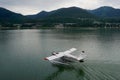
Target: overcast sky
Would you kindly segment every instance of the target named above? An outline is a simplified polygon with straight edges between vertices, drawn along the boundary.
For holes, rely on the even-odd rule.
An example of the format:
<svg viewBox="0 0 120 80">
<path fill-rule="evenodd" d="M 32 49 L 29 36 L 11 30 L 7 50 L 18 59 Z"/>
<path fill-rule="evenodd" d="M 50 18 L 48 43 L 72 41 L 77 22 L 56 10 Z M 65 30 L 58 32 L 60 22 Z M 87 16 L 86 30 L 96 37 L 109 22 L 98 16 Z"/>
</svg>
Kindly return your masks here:
<svg viewBox="0 0 120 80">
<path fill-rule="evenodd" d="M 120 0 L 0 0 L 0 7 L 3 7 L 15 12 L 20 13 L 26 15 L 31 14 L 35 14 L 43 10 L 48 11 L 54 10 L 60 8 L 65 7 L 69 7 L 74 6 L 86 9 L 93 9 L 97 8 L 101 6 L 111 6 L 115 8 L 120 8 Z"/>
</svg>

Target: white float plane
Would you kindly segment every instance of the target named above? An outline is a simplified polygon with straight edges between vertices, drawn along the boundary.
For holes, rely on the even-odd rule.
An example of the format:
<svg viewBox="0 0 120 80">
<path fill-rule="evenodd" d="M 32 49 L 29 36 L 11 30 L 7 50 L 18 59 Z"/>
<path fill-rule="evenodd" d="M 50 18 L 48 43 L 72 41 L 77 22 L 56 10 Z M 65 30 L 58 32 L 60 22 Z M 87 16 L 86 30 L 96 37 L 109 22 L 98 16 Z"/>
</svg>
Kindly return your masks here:
<svg viewBox="0 0 120 80">
<path fill-rule="evenodd" d="M 53 55 L 45 58 L 43 59 L 48 60 L 52 63 L 56 64 L 57 63 L 62 64 L 74 62 L 84 62 L 84 58 L 86 57 L 85 51 L 82 51 L 78 57 L 70 54 L 71 53 L 77 50 L 76 48 L 70 48 L 72 49 L 62 52 L 55 53 L 55 52 L 51 54 Z"/>
</svg>

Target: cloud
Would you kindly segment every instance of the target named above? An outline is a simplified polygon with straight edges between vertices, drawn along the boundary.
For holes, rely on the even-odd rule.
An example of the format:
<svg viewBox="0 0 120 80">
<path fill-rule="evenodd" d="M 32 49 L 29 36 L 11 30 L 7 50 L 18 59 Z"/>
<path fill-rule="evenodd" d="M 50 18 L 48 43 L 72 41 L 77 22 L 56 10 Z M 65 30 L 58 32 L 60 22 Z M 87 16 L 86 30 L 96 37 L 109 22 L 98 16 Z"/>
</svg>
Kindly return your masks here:
<svg viewBox="0 0 120 80">
<path fill-rule="evenodd" d="M 16 13 L 29 14 L 35 14 L 43 10 L 49 11 L 64 7 L 76 6 L 79 7 L 87 9 L 94 9 L 101 6 L 111 6 L 116 8 L 120 8 L 120 0 L 116 0 L 116 3 L 115 0 L 0 0 L 0 7 L 4 7 L 13 11 L 18 12 Z"/>
</svg>

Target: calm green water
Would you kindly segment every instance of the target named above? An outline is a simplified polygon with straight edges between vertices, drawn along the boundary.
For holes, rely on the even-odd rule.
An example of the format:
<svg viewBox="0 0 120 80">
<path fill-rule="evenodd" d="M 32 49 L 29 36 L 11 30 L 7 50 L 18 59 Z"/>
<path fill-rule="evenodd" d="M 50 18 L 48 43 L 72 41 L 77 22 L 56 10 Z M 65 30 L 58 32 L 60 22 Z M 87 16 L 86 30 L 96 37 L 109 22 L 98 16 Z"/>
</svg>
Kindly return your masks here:
<svg viewBox="0 0 120 80">
<path fill-rule="evenodd" d="M 1 30 L 0 33 L 0 80 L 120 80 L 120 30 L 97 30 L 77 29 L 49 29 L 43 30 L 45 29 L 41 29 L 39 30 Z M 71 66 L 57 66 L 53 65 L 49 62 L 44 60 L 43 58 L 50 55 L 52 51 L 64 51 L 75 46 L 79 50 L 73 55 L 78 55 L 80 51 L 85 50 L 87 57 L 84 63 L 78 63 L 74 64 Z"/>
</svg>

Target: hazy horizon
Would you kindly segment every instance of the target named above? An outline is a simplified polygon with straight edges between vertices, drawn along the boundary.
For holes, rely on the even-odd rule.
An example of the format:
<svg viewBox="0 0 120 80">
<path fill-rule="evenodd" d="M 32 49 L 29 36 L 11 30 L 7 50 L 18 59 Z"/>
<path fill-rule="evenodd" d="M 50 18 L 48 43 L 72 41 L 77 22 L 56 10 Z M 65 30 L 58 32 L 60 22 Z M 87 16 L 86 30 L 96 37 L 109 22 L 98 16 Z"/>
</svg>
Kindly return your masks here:
<svg viewBox="0 0 120 80">
<path fill-rule="evenodd" d="M 0 0 L 0 7 L 2 7 L 12 11 L 18 13 L 25 15 L 29 15 L 39 13 L 39 12 L 44 10 L 45 11 L 50 11 L 55 10 L 61 8 L 65 8 L 74 6 L 79 7 L 85 9 L 95 9 L 102 6 L 110 6 L 116 8 L 120 8 L 120 0 L 116 0 L 118 1 L 116 2 L 112 0 L 107 1 L 109 0 L 91 0 L 93 1 L 87 0 L 59 0 L 61 1 L 55 0 L 33 0 L 35 1 L 29 0 L 19 0 L 21 1 L 13 0 Z"/>
</svg>

